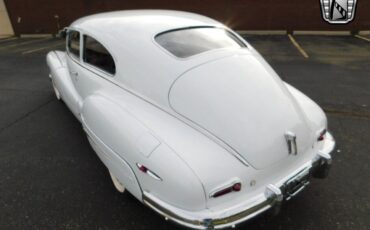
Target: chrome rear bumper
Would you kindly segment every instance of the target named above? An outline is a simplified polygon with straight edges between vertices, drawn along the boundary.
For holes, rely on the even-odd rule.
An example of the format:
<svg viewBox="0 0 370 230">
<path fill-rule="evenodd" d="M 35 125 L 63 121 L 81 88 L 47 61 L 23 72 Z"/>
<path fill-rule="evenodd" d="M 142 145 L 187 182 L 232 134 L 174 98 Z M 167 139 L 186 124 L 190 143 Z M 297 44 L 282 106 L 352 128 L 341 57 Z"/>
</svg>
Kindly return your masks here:
<svg viewBox="0 0 370 230">
<path fill-rule="evenodd" d="M 279 211 L 282 201 L 290 199 L 296 195 L 308 185 L 310 177 L 321 178 L 325 178 L 328 174 L 332 161 L 330 153 L 332 152 L 335 146 L 335 142 L 330 133 L 327 133 L 327 139 L 323 148 L 309 164 L 304 166 L 301 170 L 294 174 L 289 176 L 287 179 L 277 185 L 273 184 L 267 185 L 264 193 L 251 204 L 230 214 L 230 212 L 226 215 L 215 214 L 208 211 L 192 212 L 182 210 L 172 206 L 160 200 L 149 193 L 144 192 L 143 197 L 143 202 L 160 214 L 165 217 L 166 220 L 170 220 L 187 227 L 195 229 L 220 229 L 228 227 L 233 227 L 237 224 L 245 221 L 273 207 L 275 213 Z"/>
</svg>

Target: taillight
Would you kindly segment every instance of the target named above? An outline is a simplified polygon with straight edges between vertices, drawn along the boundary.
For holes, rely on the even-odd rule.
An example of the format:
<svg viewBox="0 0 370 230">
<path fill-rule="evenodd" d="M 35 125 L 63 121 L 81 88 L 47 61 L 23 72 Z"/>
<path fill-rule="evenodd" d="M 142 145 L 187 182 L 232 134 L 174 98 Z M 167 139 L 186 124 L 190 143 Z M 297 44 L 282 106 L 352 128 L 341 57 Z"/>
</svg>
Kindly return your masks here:
<svg viewBox="0 0 370 230">
<path fill-rule="evenodd" d="M 327 131 L 326 129 L 323 129 L 320 133 L 317 140 L 319 141 L 323 141 L 325 139 L 325 135 Z"/>
<path fill-rule="evenodd" d="M 211 194 L 211 197 L 216 198 L 232 192 L 237 192 L 241 191 L 241 183 L 237 182 L 239 183 L 236 183 L 229 187 L 224 188 Z"/>
<path fill-rule="evenodd" d="M 152 171 L 150 170 L 145 166 L 141 164 L 138 163 L 136 164 L 139 170 L 144 173 L 148 175 L 157 180 L 162 181 L 162 179 L 156 174 Z"/>
<path fill-rule="evenodd" d="M 237 192 L 241 190 L 241 183 L 237 183 L 233 185 L 233 191 L 236 191 Z"/>
<path fill-rule="evenodd" d="M 147 173 L 148 169 L 143 165 L 138 164 L 138 166 L 139 170 L 145 173 Z M 140 166 L 139 167 L 139 165 L 140 165 Z"/>
</svg>

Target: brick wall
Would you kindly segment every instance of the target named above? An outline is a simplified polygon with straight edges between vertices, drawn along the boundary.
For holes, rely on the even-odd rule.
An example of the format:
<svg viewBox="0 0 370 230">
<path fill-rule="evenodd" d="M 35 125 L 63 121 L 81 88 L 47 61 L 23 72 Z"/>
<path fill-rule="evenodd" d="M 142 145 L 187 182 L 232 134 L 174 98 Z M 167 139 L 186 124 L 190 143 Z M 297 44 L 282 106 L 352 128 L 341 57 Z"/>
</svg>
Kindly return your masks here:
<svg viewBox="0 0 370 230">
<path fill-rule="evenodd" d="M 66 26 L 79 17 L 99 12 L 129 9 L 174 9 L 194 12 L 206 15 L 228 24 L 231 28 L 239 30 L 351 30 L 355 31 L 360 30 L 370 30 L 370 1 L 364 0 L 359 0 L 354 21 L 347 25 L 331 25 L 322 20 L 319 0 L 205 0 L 159 0 L 155 1 L 151 0 L 65 0 L 61 1 L 39 0 L 5 0 L 13 27 L 16 34 L 33 33 L 55 33 L 58 29 Z"/>
</svg>

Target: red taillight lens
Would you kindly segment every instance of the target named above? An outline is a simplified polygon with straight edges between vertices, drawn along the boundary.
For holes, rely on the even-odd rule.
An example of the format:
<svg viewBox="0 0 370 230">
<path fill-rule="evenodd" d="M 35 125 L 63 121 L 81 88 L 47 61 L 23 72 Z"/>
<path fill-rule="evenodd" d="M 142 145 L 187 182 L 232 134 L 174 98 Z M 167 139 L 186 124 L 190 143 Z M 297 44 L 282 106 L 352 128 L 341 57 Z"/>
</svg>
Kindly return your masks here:
<svg viewBox="0 0 370 230">
<path fill-rule="evenodd" d="M 325 128 L 323 131 L 321 131 L 317 140 L 319 141 L 323 141 L 325 139 L 325 135 L 327 131 Z"/>
<path fill-rule="evenodd" d="M 139 168 L 139 170 L 145 173 L 149 170 L 143 165 L 141 165 L 137 168 Z"/>
<path fill-rule="evenodd" d="M 228 187 L 230 188 L 227 188 L 217 192 L 214 194 L 213 195 L 214 198 L 227 194 L 233 191 L 232 187 Z"/>
<path fill-rule="evenodd" d="M 148 175 L 157 180 L 162 181 L 162 178 L 161 178 L 156 174 L 150 170 L 145 166 L 141 164 L 138 163 L 136 164 L 139 170 L 144 173 Z"/>
<path fill-rule="evenodd" d="M 241 189 L 241 183 L 237 183 L 233 185 L 233 191 L 240 191 Z"/>
<path fill-rule="evenodd" d="M 239 192 L 241 189 L 241 183 L 235 183 L 235 184 L 231 186 L 216 192 L 211 196 L 215 198 L 218 197 L 219 197 L 232 192 Z"/>
</svg>

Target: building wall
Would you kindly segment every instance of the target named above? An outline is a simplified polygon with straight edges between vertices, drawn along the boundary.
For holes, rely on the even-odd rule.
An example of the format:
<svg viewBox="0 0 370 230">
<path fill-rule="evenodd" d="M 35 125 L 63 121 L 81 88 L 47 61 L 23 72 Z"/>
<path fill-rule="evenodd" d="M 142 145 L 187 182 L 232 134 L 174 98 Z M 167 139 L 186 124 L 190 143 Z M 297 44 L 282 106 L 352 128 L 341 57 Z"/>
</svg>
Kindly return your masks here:
<svg viewBox="0 0 370 230">
<path fill-rule="evenodd" d="M 0 37 L 5 37 L 10 36 L 14 34 L 13 29 L 10 22 L 6 7 L 5 8 L 4 0 L 0 0 Z"/>
<path fill-rule="evenodd" d="M 154 1 L 150 0 L 65 0 L 61 1 L 39 0 L 5 0 L 14 30 L 16 34 L 31 33 L 55 33 L 58 29 L 66 26 L 79 17 L 99 12 L 130 9 L 174 9 L 194 12 L 206 15 L 225 23 L 234 29 L 243 30 L 355 30 L 370 30 L 370 1 L 364 0 L 359 0 L 354 21 L 347 25 L 331 25 L 322 20 L 319 0 L 205 0 L 158 0 Z"/>
</svg>

